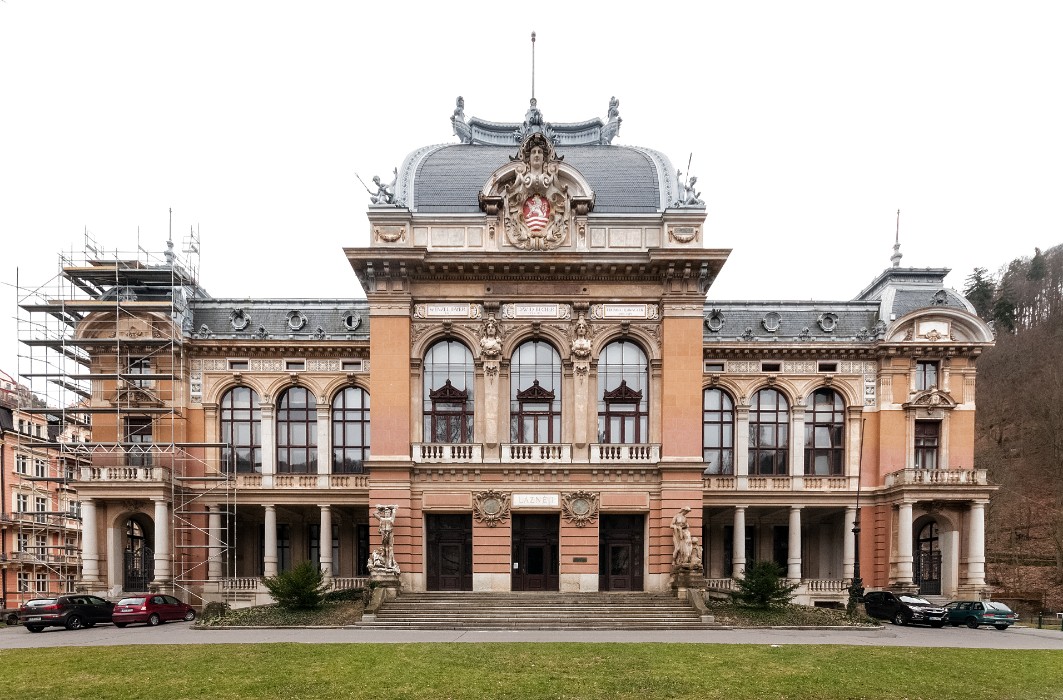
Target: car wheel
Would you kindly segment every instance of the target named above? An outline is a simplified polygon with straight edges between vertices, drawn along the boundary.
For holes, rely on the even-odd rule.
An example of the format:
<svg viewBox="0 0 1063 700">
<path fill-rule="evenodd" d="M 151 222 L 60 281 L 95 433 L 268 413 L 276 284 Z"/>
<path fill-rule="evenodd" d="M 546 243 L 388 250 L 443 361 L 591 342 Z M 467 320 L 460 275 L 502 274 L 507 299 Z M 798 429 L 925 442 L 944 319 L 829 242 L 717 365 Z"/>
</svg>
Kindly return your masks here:
<svg viewBox="0 0 1063 700">
<path fill-rule="evenodd" d="M 194 610 L 190 610 L 184 615 L 183 620 L 190 622 L 196 619 L 196 614 Z"/>
<path fill-rule="evenodd" d="M 968 628 L 972 629 L 976 629 L 979 625 L 978 621 L 975 617 L 970 617 L 966 619 L 966 624 Z"/>
<path fill-rule="evenodd" d="M 71 630 L 75 630 L 82 629 L 85 625 L 84 620 L 79 616 L 75 615 L 71 615 L 67 620 L 65 624 L 66 629 Z"/>
<path fill-rule="evenodd" d="M 122 622 L 117 622 L 113 625 L 117 628 L 124 628 L 126 627 L 128 623 Z"/>
<path fill-rule="evenodd" d="M 907 620 L 905 616 L 902 612 L 896 612 L 892 618 L 892 623 L 899 626 L 907 625 Z"/>
<path fill-rule="evenodd" d="M 148 617 L 147 624 L 150 626 L 158 626 L 161 622 L 161 617 L 157 614 L 153 613 Z"/>
<path fill-rule="evenodd" d="M 41 632 L 44 628 L 43 626 L 35 625 L 26 625 L 27 630 L 33 633 L 37 633 Z"/>
<path fill-rule="evenodd" d="M 993 626 L 998 630 L 1003 631 L 1008 629 L 1009 625 L 1003 624 L 997 624 Z"/>
</svg>

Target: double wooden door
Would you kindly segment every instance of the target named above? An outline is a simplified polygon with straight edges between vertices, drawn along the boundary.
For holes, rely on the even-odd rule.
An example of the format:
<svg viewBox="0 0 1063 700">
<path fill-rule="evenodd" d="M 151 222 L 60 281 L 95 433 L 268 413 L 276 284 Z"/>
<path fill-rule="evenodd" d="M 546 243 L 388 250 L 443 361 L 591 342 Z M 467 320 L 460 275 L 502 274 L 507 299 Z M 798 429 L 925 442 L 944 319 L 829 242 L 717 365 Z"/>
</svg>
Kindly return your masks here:
<svg viewBox="0 0 1063 700">
<path fill-rule="evenodd" d="M 559 516 L 549 514 L 514 514 L 512 524 L 512 582 L 511 587 L 513 591 L 559 591 Z"/>
</svg>

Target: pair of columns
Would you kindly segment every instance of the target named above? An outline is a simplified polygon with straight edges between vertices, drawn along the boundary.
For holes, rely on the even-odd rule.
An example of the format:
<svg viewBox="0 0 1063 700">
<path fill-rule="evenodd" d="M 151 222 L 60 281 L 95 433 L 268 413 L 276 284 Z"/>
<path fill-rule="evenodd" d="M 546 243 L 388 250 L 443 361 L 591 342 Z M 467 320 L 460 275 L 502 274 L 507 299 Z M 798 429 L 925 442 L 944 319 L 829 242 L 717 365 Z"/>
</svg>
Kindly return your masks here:
<svg viewBox="0 0 1063 700">
<path fill-rule="evenodd" d="M 222 578 L 225 543 L 223 535 L 222 510 L 220 506 L 208 505 L 208 553 L 207 570 L 208 580 L 216 581 Z M 272 577 L 278 574 L 277 537 L 277 520 L 276 507 L 270 503 L 264 506 L 264 542 L 263 573 L 265 577 Z M 333 567 L 332 516 L 330 505 L 320 505 L 320 523 L 319 556 L 320 567 L 327 581 L 331 579 Z"/>
<path fill-rule="evenodd" d="M 802 578 L 802 562 L 801 551 L 802 547 L 801 518 L 802 505 L 793 505 L 790 509 L 788 527 L 788 546 L 786 578 L 793 582 L 799 582 Z M 736 506 L 734 516 L 732 551 L 732 578 L 742 578 L 747 564 L 745 545 L 746 533 L 745 514 L 747 506 Z"/>
<path fill-rule="evenodd" d="M 155 538 L 154 543 L 154 579 L 153 584 L 166 585 L 172 581 L 171 529 L 172 525 L 169 504 L 165 499 L 153 499 L 154 505 Z M 102 581 L 99 568 L 100 552 L 98 537 L 98 519 L 96 503 L 93 499 L 85 499 L 80 502 L 82 525 L 82 580 L 87 583 L 98 583 Z M 108 526 L 107 531 L 109 541 L 113 536 L 113 526 Z"/>
<path fill-rule="evenodd" d="M 985 506 L 988 501 L 980 500 L 971 503 L 969 512 L 966 585 L 973 587 L 982 587 L 986 586 L 985 575 Z M 897 520 L 898 524 L 897 528 L 898 538 L 895 562 L 895 583 L 900 586 L 914 586 L 913 502 L 903 500 L 898 506 Z"/>
</svg>

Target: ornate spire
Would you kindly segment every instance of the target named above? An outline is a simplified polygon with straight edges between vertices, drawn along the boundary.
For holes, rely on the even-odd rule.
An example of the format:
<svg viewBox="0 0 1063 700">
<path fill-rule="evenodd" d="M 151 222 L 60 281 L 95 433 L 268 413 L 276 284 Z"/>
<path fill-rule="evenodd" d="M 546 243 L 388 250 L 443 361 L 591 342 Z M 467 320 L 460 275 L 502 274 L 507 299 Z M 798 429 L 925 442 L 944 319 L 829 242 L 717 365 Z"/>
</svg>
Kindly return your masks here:
<svg viewBox="0 0 1063 700">
<path fill-rule="evenodd" d="M 900 262 L 902 255 L 900 251 L 899 234 L 899 221 L 900 209 L 897 210 L 896 226 L 895 243 L 893 247 L 893 254 L 891 257 L 892 266 L 895 268 L 899 267 Z"/>
</svg>

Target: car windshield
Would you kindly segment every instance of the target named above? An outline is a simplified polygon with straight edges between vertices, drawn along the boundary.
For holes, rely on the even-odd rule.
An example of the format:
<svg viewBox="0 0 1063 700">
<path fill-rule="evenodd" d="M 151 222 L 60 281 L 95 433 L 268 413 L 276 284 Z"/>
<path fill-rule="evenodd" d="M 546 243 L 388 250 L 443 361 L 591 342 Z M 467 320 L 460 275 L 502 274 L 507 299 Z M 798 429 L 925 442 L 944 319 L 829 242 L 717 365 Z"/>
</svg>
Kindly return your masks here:
<svg viewBox="0 0 1063 700">
<path fill-rule="evenodd" d="M 917 597 L 905 595 L 902 595 L 898 598 L 904 603 L 910 605 L 915 605 L 928 606 L 932 605 L 930 602 L 924 599 Z"/>
<path fill-rule="evenodd" d="M 128 598 L 124 598 L 119 601 L 118 605 L 139 605 L 144 604 L 145 598 L 141 597 L 132 597 Z"/>
<path fill-rule="evenodd" d="M 987 601 L 985 604 L 987 610 L 993 610 L 1001 612 L 1011 612 L 1011 609 L 1006 605 L 1002 603 L 995 602 L 991 602 Z"/>
</svg>

